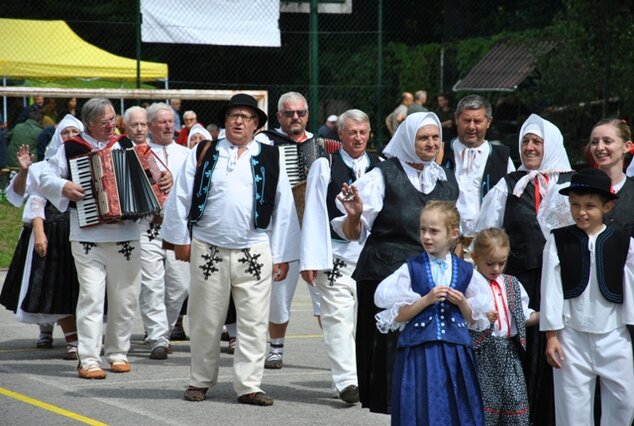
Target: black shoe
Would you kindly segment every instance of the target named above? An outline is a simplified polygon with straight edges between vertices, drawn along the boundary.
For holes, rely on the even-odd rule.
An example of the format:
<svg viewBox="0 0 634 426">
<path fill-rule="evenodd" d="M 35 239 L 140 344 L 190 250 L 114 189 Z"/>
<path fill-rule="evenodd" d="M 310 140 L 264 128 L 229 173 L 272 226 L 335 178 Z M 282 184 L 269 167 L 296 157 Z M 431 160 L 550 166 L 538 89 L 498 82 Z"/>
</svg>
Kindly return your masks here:
<svg viewBox="0 0 634 426">
<path fill-rule="evenodd" d="M 355 404 L 359 402 L 359 396 L 358 387 L 355 385 L 349 385 L 343 390 L 339 393 L 339 398 L 343 401 L 349 404 Z"/>
<path fill-rule="evenodd" d="M 180 341 L 189 340 L 188 336 L 185 333 L 184 329 L 180 327 L 176 326 L 175 326 L 170 336 L 170 341 Z"/>
<path fill-rule="evenodd" d="M 274 400 L 263 392 L 252 393 L 243 395 L 238 397 L 238 402 L 246 404 L 262 406 L 269 406 L 273 405 Z"/>
<path fill-rule="evenodd" d="M 159 360 L 163 360 L 168 358 L 168 351 L 167 347 L 161 346 L 156 346 L 151 352 L 149 357 L 150 359 Z"/>
</svg>

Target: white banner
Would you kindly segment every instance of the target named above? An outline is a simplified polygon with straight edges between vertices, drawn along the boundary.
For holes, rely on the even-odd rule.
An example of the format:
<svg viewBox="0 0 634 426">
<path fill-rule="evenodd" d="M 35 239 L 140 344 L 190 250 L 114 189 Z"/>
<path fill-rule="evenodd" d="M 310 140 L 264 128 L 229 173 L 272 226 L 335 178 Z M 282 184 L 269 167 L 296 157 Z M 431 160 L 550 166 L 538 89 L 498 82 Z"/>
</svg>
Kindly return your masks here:
<svg viewBox="0 0 634 426">
<path fill-rule="evenodd" d="M 275 47 L 281 47 L 279 26 L 280 4 L 278 0 L 141 0 L 142 26 L 142 42 L 224 45 Z"/>
</svg>

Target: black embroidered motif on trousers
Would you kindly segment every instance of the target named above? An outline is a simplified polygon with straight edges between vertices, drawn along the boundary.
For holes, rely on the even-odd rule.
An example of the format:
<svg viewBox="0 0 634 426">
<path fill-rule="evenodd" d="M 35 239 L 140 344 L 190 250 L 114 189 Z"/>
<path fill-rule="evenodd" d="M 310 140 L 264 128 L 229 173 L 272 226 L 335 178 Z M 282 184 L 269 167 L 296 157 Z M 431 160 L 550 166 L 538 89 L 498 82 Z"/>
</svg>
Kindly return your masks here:
<svg viewBox="0 0 634 426">
<path fill-rule="evenodd" d="M 81 243 L 83 247 L 86 255 L 90 252 L 93 247 L 97 247 L 97 244 L 96 244 L 92 242 L 80 242 L 80 245 Z"/>
<path fill-rule="evenodd" d="M 256 262 L 261 255 L 260 253 L 251 256 L 250 249 L 241 249 L 245 256 L 245 258 L 237 259 L 241 263 L 248 263 L 248 268 L 244 271 L 255 277 L 259 280 L 261 279 L 261 271 L 263 264 Z"/>
<path fill-rule="evenodd" d="M 121 253 L 125 257 L 127 261 L 130 261 L 131 253 L 134 249 L 134 248 L 135 247 L 131 246 L 130 241 L 125 241 L 123 242 L 117 242 L 116 245 L 118 245 L 122 246 L 122 249 L 117 252 Z"/>
<path fill-rule="evenodd" d="M 210 252 L 209 254 L 204 254 L 201 256 L 206 262 L 198 267 L 203 270 L 203 276 L 206 281 L 212 273 L 220 270 L 215 266 L 218 263 L 224 261 L 219 257 L 217 256 L 218 252 L 218 248 L 213 245 L 208 245 Z"/>
<path fill-rule="evenodd" d="M 158 237 L 159 233 L 160 233 L 161 225 L 157 223 L 151 222 L 150 221 L 149 227 L 146 231 L 149 241 L 151 241 Z"/>
<path fill-rule="evenodd" d="M 335 281 L 339 278 L 343 276 L 340 269 L 347 266 L 344 261 L 340 259 L 335 257 L 333 267 L 332 269 L 326 272 L 328 278 L 329 286 L 334 286 Z"/>
</svg>

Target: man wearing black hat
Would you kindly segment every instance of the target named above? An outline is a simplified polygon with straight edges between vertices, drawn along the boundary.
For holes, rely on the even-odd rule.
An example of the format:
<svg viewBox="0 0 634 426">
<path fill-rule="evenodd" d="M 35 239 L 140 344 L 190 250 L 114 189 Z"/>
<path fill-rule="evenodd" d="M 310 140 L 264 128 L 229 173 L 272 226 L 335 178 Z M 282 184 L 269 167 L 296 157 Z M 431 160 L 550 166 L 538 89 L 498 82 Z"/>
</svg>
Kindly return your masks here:
<svg viewBox="0 0 634 426">
<path fill-rule="evenodd" d="M 632 343 L 625 325 L 634 323 L 634 257 L 634 240 L 626 233 L 603 223 L 603 217 L 613 206 L 618 196 L 611 191 L 611 179 L 600 169 L 585 169 L 572 176 L 570 186 L 561 190 L 561 194 L 569 196 L 571 214 L 575 225 L 553 230 L 546 243 L 541 284 L 540 330 L 546 332 L 547 339 L 546 354 L 547 361 L 553 368 L 556 423 L 574 425 L 592 423 L 595 381 L 600 377 L 601 389 L 601 424 L 617 425 L 630 425 L 634 419 L 634 376 Z"/>
<path fill-rule="evenodd" d="M 283 280 L 287 274 L 288 262 L 297 259 L 299 251 L 299 225 L 285 168 L 281 165 L 278 149 L 254 141 L 253 135 L 267 120 L 266 113 L 258 108 L 256 100 L 247 94 L 236 94 L 221 111 L 219 119 L 226 129 L 226 139 L 198 144 L 186 161 L 164 206 L 165 214 L 162 231 L 163 240 L 174 244 L 177 259 L 190 261 L 191 282 L 188 314 L 190 322 L 191 364 L 189 387 L 184 394 L 185 400 L 200 401 L 205 399 L 207 389 L 217 384 L 221 334 L 231 294 L 236 306 L 238 322 L 237 344 L 234 361 L 234 386 L 239 402 L 256 405 L 273 405 L 273 400 L 260 389 L 266 351 L 266 339 L 272 281 Z"/>
</svg>

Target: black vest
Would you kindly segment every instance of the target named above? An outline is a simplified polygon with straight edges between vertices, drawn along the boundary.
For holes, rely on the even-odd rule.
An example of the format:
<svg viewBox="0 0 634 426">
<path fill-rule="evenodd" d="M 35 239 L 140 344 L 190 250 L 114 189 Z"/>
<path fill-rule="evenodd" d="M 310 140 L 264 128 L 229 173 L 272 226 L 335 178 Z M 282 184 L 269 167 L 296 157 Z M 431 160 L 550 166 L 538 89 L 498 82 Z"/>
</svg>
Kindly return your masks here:
<svg viewBox="0 0 634 426">
<path fill-rule="evenodd" d="M 617 194 L 619 198 L 615 202 L 615 206 L 611 211 L 604 215 L 604 223 L 607 225 L 611 225 L 618 229 L 621 229 L 628 233 L 630 236 L 634 237 L 634 180 L 628 177 L 622 187 Z"/>
<path fill-rule="evenodd" d="M 552 230 L 555 240 L 560 263 L 564 299 L 571 299 L 581 295 L 589 283 L 591 261 L 587 234 L 574 225 Z M 628 252 L 630 241 L 630 235 L 609 226 L 602 233 L 597 236 L 595 246 L 595 260 L 597 279 L 600 291 L 607 301 L 619 304 L 623 303 L 624 268 Z"/>
<path fill-rule="evenodd" d="M 504 145 L 495 145 L 488 142 L 490 148 L 489 155 L 485 167 L 480 188 L 480 195 L 482 200 L 489 190 L 495 186 L 499 180 L 507 174 L 510 153 L 508 147 Z M 453 147 L 453 143 L 458 141 L 455 139 L 450 142 L 446 143 L 444 147 L 444 154 L 442 166 L 447 169 L 451 170 L 455 172 L 456 167 Z"/>
<path fill-rule="evenodd" d="M 391 158 L 376 165 L 382 172 L 385 184 L 385 192 L 382 211 L 377 215 L 368 238 L 362 251 L 353 276 L 357 281 L 368 280 L 382 280 L 401 266 L 407 259 L 420 253 L 423 249 L 420 240 L 419 232 L 420 224 L 420 212 L 429 200 L 439 200 L 456 201 L 459 193 L 458 186 L 452 170 L 446 170 L 447 181 L 438 181 L 433 191 L 428 194 L 424 194 L 413 187 L 397 158 Z"/>
<path fill-rule="evenodd" d="M 341 192 L 342 185 L 344 182 L 350 185 L 355 181 L 356 177 L 352 169 L 347 166 L 338 151 L 330 155 L 330 181 L 327 190 L 326 200 L 329 222 L 335 218 L 345 215 L 336 206 L 335 200 L 337 195 Z M 365 172 L 370 170 L 380 162 L 378 155 L 374 154 L 366 153 L 369 159 L 369 164 Z M 332 240 L 345 242 L 345 240 L 334 231 L 331 224 L 330 230 Z"/>
<path fill-rule="evenodd" d="M 280 171 L 279 166 L 279 149 L 258 142 L 261 151 L 250 159 L 254 185 L 254 229 L 266 229 L 270 222 L 274 207 L 278 181 Z M 197 166 L 195 174 L 192 201 L 189 216 L 189 225 L 195 224 L 202 216 L 205 210 L 209 190 L 211 186 L 212 177 L 219 155 L 217 148 L 217 141 L 209 141 L 197 145 Z M 209 144 L 210 145 L 201 159 L 203 148 Z M 226 194 L 230 196 L 241 196 L 244 194 Z"/>
<path fill-rule="evenodd" d="M 512 276 L 529 270 L 541 268 L 543 256 L 543 249 L 546 241 L 536 217 L 534 195 L 534 185 L 529 182 L 519 198 L 512 193 L 515 186 L 519 179 L 526 175 L 527 171 L 516 171 L 504 176 L 508 188 L 508 192 L 504 215 L 503 226 L 509 236 L 510 244 L 510 251 L 507 263 L 506 272 Z M 561 173 L 557 182 L 561 183 L 569 181 L 572 173 Z"/>
</svg>

